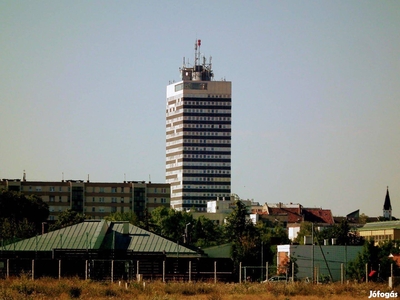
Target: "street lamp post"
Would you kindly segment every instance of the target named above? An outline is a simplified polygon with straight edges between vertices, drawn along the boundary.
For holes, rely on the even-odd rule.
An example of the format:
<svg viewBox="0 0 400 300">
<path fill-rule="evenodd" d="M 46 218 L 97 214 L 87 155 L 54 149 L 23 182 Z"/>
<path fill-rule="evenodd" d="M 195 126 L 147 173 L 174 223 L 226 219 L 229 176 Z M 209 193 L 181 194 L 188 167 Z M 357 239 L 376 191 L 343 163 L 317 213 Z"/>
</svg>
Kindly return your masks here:
<svg viewBox="0 0 400 300">
<path fill-rule="evenodd" d="M 189 241 L 189 239 L 188 226 L 192 224 L 191 223 L 187 223 L 185 227 L 184 242 L 184 243 L 188 243 Z"/>
</svg>

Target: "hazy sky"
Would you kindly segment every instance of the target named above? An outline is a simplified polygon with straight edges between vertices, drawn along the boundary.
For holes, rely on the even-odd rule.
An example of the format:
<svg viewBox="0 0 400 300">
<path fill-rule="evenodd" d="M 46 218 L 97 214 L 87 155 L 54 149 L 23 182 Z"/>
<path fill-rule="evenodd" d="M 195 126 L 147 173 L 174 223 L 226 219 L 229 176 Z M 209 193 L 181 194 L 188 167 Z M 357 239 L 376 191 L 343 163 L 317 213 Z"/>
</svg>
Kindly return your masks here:
<svg viewBox="0 0 400 300">
<path fill-rule="evenodd" d="M 330 208 L 334 215 L 344 215 L 357 209 L 370 216 L 381 215 L 387 185 L 390 192 L 394 216 L 400 216 L 400 1 L 138 1 L 0 1 L 0 178 L 21 178 L 25 169 L 28 180 L 51 181 L 65 179 L 86 179 L 89 173 L 91 181 L 149 180 L 153 182 L 165 182 L 165 113 L 166 87 L 171 80 L 179 81 L 179 70 L 184 56 L 193 63 L 195 39 L 202 39 L 201 52 L 207 57 L 212 56 L 215 80 L 223 78 L 232 82 L 233 104 L 232 155 L 232 191 L 242 197 L 265 203 L 300 203 L 304 206 Z"/>
</svg>

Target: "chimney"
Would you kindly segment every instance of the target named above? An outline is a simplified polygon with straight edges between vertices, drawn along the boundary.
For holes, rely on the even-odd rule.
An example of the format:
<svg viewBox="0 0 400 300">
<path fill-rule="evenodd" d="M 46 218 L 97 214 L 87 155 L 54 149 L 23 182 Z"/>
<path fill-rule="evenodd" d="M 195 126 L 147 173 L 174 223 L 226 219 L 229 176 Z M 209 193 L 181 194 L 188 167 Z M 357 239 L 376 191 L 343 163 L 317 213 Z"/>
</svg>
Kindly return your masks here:
<svg viewBox="0 0 400 300">
<path fill-rule="evenodd" d="M 48 223 L 46 222 L 42 222 L 42 235 L 46 233 L 47 233 L 48 229 Z"/>
<path fill-rule="evenodd" d="M 129 233 L 129 222 L 124 222 L 123 225 L 123 233 L 124 235 L 128 235 Z"/>
</svg>

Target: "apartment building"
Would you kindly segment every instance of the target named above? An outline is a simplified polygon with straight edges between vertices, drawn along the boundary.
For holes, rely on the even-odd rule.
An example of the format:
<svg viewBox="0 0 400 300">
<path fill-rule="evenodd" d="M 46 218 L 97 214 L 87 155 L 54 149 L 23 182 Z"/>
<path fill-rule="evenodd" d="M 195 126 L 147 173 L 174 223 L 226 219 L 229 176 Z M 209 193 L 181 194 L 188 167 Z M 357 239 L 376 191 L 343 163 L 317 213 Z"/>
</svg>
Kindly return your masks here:
<svg viewBox="0 0 400 300">
<path fill-rule="evenodd" d="M 3 189 L 20 192 L 26 194 L 40 196 L 44 202 L 48 203 L 50 213 L 49 220 L 56 220 L 61 213 L 69 209 L 82 213 L 92 219 L 101 219 L 113 213 L 120 212 L 133 212 L 140 218 L 144 218 L 146 211 L 150 212 L 158 206 L 170 207 L 170 188 L 169 184 L 163 183 L 154 183 L 142 181 L 106 182 L 94 182 L 79 180 L 45 181 L 31 181 L 16 179 L 2 179 L 0 182 L 0 190 Z"/>
</svg>

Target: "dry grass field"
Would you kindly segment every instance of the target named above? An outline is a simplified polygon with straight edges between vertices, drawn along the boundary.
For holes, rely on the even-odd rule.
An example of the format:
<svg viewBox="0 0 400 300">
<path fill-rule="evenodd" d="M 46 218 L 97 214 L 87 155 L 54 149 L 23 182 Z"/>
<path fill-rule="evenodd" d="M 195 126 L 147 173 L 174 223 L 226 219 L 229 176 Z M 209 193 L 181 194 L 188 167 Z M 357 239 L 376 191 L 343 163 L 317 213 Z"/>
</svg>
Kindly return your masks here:
<svg viewBox="0 0 400 300">
<path fill-rule="evenodd" d="M 351 299 L 368 299 L 371 291 L 392 292 L 385 284 L 337 284 L 315 285 L 304 283 L 244 283 L 240 284 L 236 283 L 227 284 L 202 282 L 190 283 L 175 282 L 163 283 L 158 281 L 141 283 L 133 282 L 127 287 L 122 283 L 117 282 L 111 283 L 106 283 L 80 280 L 75 278 L 58 280 L 50 278 L 45 278 L 32 281 L 26 275 L 19 278 L 0 280 L 0 300 L 25 299 L 125 299 L 162 300 L 175 299 L 234 300 L 244 299 L 248 300 L 265 299 L 293 300 L 318 299 L 346 300 Z"/>
</svg>

